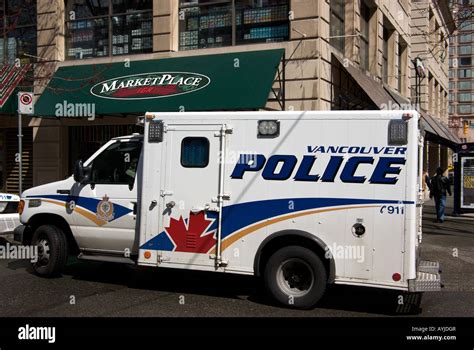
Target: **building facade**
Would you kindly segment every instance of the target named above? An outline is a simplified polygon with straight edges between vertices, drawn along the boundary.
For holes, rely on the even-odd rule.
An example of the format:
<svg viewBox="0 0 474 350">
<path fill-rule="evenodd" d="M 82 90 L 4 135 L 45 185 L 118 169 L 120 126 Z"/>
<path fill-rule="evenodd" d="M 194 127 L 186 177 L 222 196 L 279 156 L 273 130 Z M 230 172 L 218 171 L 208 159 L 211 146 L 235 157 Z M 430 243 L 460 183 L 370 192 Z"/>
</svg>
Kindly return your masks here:
<svg viewBox="0 0 474 350">
<path fill-rule="evenodd" d="M 37 105 L 47 93 L 48 101 L 65 102 L 63 98 L 76 92 L 60 86 L 57 81 L 73 82 L 81 79 L 92 87 L 100 80 L 93 67 L 124 66 L 123 76 L 127 75 L 127 67 L 136 62 L 171 59 L 195 59 L 201 62 L 211 55 L 232 54 L 283 49 L 284 53 L 266 103 L 261 110 L 324 110 L 409 108 L 414 100 L 412 58 L 423 55 L 429 77 L 422 81 L 421 107 L 438 120 L 447 121 L 448 85 L 447 62 L 423 46 L 422 37 L 414 33 L 420 26 L 435 27 L 444 49 L 448 50 L 449 14 L 442 10 L 442 1 L 423 2 L 404 0 L 230 0 L 226 1 L 174 0 L 99 0 L 85 2 L 80 0 L 37 0 L 37 40 L 34 70 L 34 91 Z M 139 131 L 136 121 L 137 116 L 146 112 L 146 107 L 137 105 L 136 111 L 122 113 L 99 112 L 94 119 L 75 116 L 38 115 L 28 121 L 32 146 L 32 184 L 37 185 L 70 176 L 75 159 L 87 157 L 111 137 Z M 431 157 L 442 163 L 448 160 L 439 152 L 430 151 Z M 89 90 L 88 86 L 79 85 L 77 95 Z M 70 76 L 58 75 L 59 70 L 72 72 Z M 437 96 L 436 103 L 428 96 Z"/>
<path fill-rule="evenodd" d="M 412 48 L 413 58 L 417 57 L 421 59 L 425 68 L 425 77 L 421 79 L 418 95 L 413 89 L 413 101 L 419 103 L 420 109 L 439 120 L 444 124 L 448 125 L 449 68 L 448 63 L 449 39 L 455 28 L 447 1 L 422 1 L 417 0 L 412 2 Z M 425 146 L 425 161 L 424 168 L 433 176 L 436 167 L 440 166 L 446 170 L 450 161 L 448 149 L 444 146 L 437 143 L 427 142 Z M 416 86 L 414 71 L 412 77 L 412 88 Z"/>
<path fill-rule="evenodd" d="M 18 91 L 32 91 L 34 79 L 33 65 L 37 51 L 36 39 L 37 35 L 37 8 L 35 0 L 11 0 L 9 1 L 0 1 L 0 75 L 1 79 L 0 98 L 0 192 L 6 192 L 19 193 L 19 185 L 18 122 L 17 113 L 16 96 Z M 33 186 L 33 172 L 32 168 L 33 154 L 33 143 L 32 128 L 28 127 L 31 119 L 26 117 L 23 120 L 23 151 L 21 156 L 23 163 L 22 175 L 25 187 Z"/>
<path fill-rule="evenodd" d="M 474 21 L 472 17 L 472 11 L 474 7 L 474 1 L 470 0 L 458 0 L 451 5 L 456 13 L 457 31 L 450 39 L 450 72 L 449 89 L 450 93 L 449 98 L 450 103 L 449 108 L 450 126 L 454 133 L 464 142 L 474 142 L 474 71 L 473 67 L 474 47 Z"/>
</svg>

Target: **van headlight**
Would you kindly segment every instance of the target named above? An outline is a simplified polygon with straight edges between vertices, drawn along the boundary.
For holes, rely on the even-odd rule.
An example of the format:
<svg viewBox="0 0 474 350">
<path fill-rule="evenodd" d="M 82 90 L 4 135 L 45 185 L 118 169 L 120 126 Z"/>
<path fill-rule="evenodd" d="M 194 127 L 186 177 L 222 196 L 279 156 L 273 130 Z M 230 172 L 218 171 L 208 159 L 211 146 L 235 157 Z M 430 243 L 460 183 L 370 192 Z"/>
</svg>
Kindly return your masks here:
<svg viewBox="0 0 474 350">
<path fill-rule="evenodd" d="M 41 206 L 41 199 L 30 199 L 28 203 L 28 208 L 33 208 Z"/>
</svg>

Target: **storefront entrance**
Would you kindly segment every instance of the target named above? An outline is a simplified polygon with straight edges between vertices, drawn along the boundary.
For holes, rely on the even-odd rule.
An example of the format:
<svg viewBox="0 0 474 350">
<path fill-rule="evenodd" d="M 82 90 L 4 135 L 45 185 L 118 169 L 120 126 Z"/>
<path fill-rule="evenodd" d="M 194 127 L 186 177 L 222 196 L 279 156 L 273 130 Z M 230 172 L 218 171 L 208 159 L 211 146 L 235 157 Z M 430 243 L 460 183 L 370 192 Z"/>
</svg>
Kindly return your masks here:
<svg viewBox="0 0 474 350">
<path fill-rule="evenodd" d="M 6 128 L 1 130 L 0 131 L 0 185 L 1 187 L 0 192 L 18 194 L 19 192 L 19 165 L 17 161 L 16 155 L 18 151 L 18 129 L 14 128 Z M 30 188 L 33 184 L 33 176 L 32 159 L 33 153 L 32 130 L 31 128 L 23 128 L 23 150 L 22 154 L 23 176 L 23 190 Z"/>
</svg>

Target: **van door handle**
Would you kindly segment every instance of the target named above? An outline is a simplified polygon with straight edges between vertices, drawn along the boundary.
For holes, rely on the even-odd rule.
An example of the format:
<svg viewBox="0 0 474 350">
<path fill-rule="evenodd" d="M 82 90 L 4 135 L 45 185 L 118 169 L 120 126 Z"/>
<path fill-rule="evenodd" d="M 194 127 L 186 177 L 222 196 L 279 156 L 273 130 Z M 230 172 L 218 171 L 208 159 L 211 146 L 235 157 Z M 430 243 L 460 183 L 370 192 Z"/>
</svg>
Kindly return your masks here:
<svg viewBox="0 0 474 350">
<path fill-rule="evenodd" d="M 191 208 L 191 212 L 194 214 L 196 214 L 203 211 L 209 211 L 211 210 L 212 212 L 212 209 L 209 204 L 206 204 L 202 207 L 195 207 Z"/>
<path fill-rule="evenodd" d="M 64 194 L 68 195 L 70 194 L 70 190 L 66 189 L 58 189 L 56 192 L 59 194 Z"/>
</svg>

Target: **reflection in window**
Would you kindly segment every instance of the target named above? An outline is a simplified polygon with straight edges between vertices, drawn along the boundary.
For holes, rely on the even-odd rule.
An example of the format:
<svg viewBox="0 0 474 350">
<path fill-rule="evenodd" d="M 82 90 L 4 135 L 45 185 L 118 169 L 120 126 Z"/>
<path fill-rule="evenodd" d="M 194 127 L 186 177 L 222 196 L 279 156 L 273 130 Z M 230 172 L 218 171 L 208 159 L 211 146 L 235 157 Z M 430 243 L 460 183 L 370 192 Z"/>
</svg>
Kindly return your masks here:
<svg viewBox="0 0 474 350">
<path fill-rule="evenodd" d="M 180 0 L 180 50 L 185 50 L 246 44 L 264 42 L 283 41 L 289 39 L 289 0 L 256 0 L 235 1 L 235 7 L 231 0 L 225 0 L 218 2 Z"/>
<path fill-rule="evenodd" d="M 20 26 L 30 26 L 36 22 L 36 0 L 9 0 L 5 1 L 6 5 L 7 21 L 7 25 L 14 28 Z"/>
<path fill-rule="evenodd" d="M 345 38 L 344 39 L 345 32 L 345 25 L 344 21 L 345 11 L 345 0 L 331 0 L 330 3 L 330 38 L 331 36 L 330 42 L 332 46 L 338 49 L 344 54 Z"/>
<path fill-rule="evenodd" d="M 122 184 L 133 185 L 135 178 L 139 160 L 142 144 L 143 143 L 137 141 L 123 142 L 117 141 L 111 145 L 94 159 L 92 163 L 92 183 L 97 184 Z"/>
<path fill-rule="evenodd" d="M 244 1 L 242 2 L 236 2 L 236 7 L 237 33 L 236 38 L 237 44 L 245 44 L 263 42 L 281 41 L 288 40 L 289 36 L 289 26 L 288 22 L 289 8 L 288 1 Z"/>
<path fill-rule="evenodd" d="M 106 0 L 90 0 L 86 1 L 80 0 L 66 0 L 66 10 L 67 15 L 72 16 L 68 19 L 77 19 L 93 17 L 104 16 L 108 15 L 109 11 L 108 5 L 110 1 Z"/>
<path fill-rule="evenodd" d="M 116 1 L 112 1 L 113 5 L 113 13 L 116 14 L 131 12 L 136 12 L 142 10 L 148 9 L 152 9 L 153 0 L 114 0 Z"/>
<path fill-rule="evenodd" d="M 68 59 L 79 59 L 83 58 L 152 52 L 152 0 L 93 0 L 89 1 L 77 0 L 67 0 L 66 6 L 69 14 L 72 10 L 74 15 L 66 21 L 66 42 Z M 112 33 L 108 33 L 111 27 Z"/>
<path fill-rule="evenodd" d="M 106 18 L 98 18 L 89 20 L 85 19 L 67 22 L 68 41 L 67 58 L 73 58 L 80 59 L 88 57 L 93 57 L 108 56 L 108 24 Z"/>
<path fill-rule="evenodd" d="M 133 54 L 151 52 L 152 50 L 152 12 L 136 13 L 136 14 L 116 16 L 112 17 L 112 30 L 113 34 L 112 43 L 112 55 Z"/>
<path fill-rule="evenodd" d="M 1 63 L 14 64 L 18 58 L 21 64 L 29 63 L 35 61 L 32 56 L 36 56 L 37 45 L 36 10 L 36 0 L 11 0 L 3 2 L 0 6 L 0 30 L 2 31 L 0 37 L 0 53 Z"/>
</svg>

